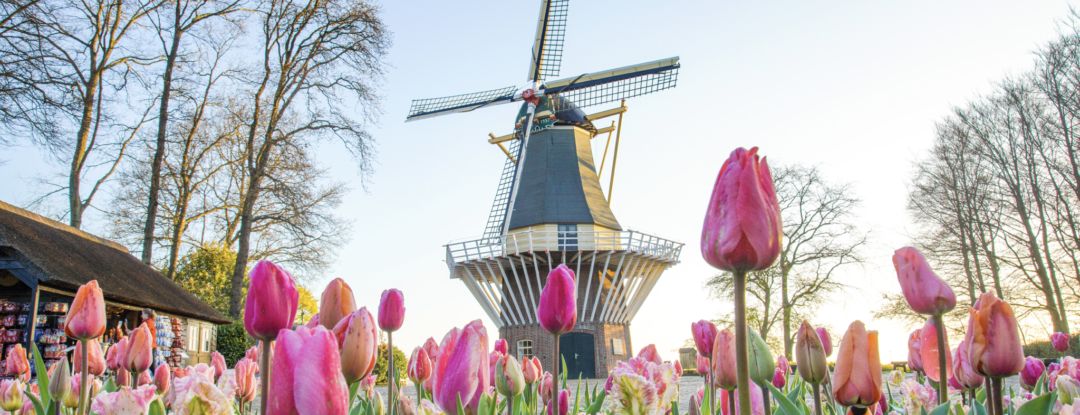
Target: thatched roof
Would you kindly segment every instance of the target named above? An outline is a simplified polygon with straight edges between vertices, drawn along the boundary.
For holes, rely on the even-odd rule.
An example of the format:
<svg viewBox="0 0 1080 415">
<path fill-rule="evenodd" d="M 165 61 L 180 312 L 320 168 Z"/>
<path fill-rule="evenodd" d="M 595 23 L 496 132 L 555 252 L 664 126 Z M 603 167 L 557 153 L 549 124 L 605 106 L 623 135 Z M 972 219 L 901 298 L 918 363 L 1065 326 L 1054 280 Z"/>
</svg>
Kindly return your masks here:
<svg viewBox="0 0 1080 415">
<path fill-rule="evenodd" d="M 223 324 L 231 323 L 229 319 L 183 288 L 129 253 L 124 246 L 82 231 L 0 201 L 0 246 L 17 250 L 16 260 L 36 278 L 39 285 L 72 292 L 91 280 L 97 280 L 107 300 L 139 307 L 146 307 L 172 314 Z"/>
</svg>

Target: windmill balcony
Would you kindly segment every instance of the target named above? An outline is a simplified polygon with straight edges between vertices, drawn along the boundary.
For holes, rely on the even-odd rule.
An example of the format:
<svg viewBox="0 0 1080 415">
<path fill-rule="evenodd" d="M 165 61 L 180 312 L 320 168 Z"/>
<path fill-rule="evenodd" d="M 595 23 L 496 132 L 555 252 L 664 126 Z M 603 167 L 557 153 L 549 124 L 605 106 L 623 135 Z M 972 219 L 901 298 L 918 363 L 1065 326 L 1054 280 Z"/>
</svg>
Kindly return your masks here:
<svg viewBox="0 0 1080 415">
<path fill-rule="evenodd" d="M 636 231 L 573 231 L 569 232 L 528 230 L 495 237 L 446 244 L 447 263 L 453 275 L 456 266 L 467 262 L 527 253 L 597 251 L 626 251 L 651 256 L 658 260 L 677 262 L 684 244 L 670 240 Z"/>
</svg>

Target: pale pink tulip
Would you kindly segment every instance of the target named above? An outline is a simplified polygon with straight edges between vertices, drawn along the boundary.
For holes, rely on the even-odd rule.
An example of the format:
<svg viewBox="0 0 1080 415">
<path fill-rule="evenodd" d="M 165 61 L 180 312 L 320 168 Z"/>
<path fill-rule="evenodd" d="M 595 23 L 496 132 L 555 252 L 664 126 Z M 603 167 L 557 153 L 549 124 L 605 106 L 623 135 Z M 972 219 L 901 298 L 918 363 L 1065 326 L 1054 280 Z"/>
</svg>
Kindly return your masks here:
<svg viewBox="0 0 1080 415">
<path fill-rule="evenodd" d="M 340 347 L 340 354 L 341 370 L 348 384 L 359 381 L 370 374 L 374 368 L 377 358 L 378 334 L 374 318 L 368 310 L 364 307 L 349 314 L 338 322 L 333 331 Z"/>
<path fill-rule="evenodd" d="M 88 373 L 95 376 L 100 376 L 106 371 L 107 364 L 99 342 L 95 339 L 92 339 L 87 342 L 89 359 L 88 360 Z M 73 360 L 72 362 L 75 373 L 79 373 L 82 367 L 82 340 L 76 342 L 75 349 L 73 353 Z"/>
<path fill-rule="evenodd" d="M 211 367 L 215 370 L 214 378 L 215 380 L 221 376 L 227 368 L 227 365 L 225 361 L 224 356 L 219 353 L 215 351 L 211 353 Z"/>
<path fill-rule="evenodd" d="M 714 344 L 711 368 L 710 372 L 712 376 L 713 387 L 729 390 L 733 390 L 737 387 L 736 370 L 736 346 L 735 335 L 727 328 L 725 328 L 718 333 Z"/>
<path fill-rule="evenodd" d="M 146 323 L 144 322 L 130 334 L 126 348 L 126 356 L 123 358 L 124 366 L 127 370 L 133 373 L 141 373 L 149 368 L 153 360 L 151 345 L 155 342 Z"/>
<path fill-rule="evenodd" d="M 948 351 L 949 349 L 947 331 L 944 339 L 938 339 L 937 331 L 934 318 L 929 318 L 921 330 L 920 349 L 921 358 L 924 372 L 928 377 L 936 382 L 941 381 L 947 381 L 948 377 L 951 376 L 952 358 Z M 946 367 L 942 370 L 939 366 L 939 350 L 945 350 L 946 362 Z M 940 374 L 944 371 L 944 375 Z"/>
<path fill-rule="evenodd" d="M 923 255 L 916 248 L 907 247 L 894 251 L 893 262 L 902 290 L 909 306 L 917 313 L 937 316 L 948 312 L 955 308 L 956 302 L 955 294 L 949 285 L 932 271 Z M 923 363 L 927 363 L 925 357 Z"/>
<path fill-rule="evenodd" d="M 1016 318 L 1010 305 L 999 299 L 991 292 L 983 293 L 976 305 L 970 312 L 969 327 L 965 340 L 968 344 L 970 361 L 975 373 L 992 378 L 1002 378 L 1018 374 L 1024 367 L 1024 357 Z"/>
<path fill-rule="evenodd" d="M 106 322 L 105 305 L 102 292 L 95 279 L 79 287 L 66 316 L 64 331 L 68 337 L 79 340 L 86 340 L 99 337 L 104 334 Z"/>
<path fill-rule="evenodd" d="M 111 393 L 102 393 L 97 395 L 93 400 L 90 409 L 99 415 L 135 415 L 148 413 L 150 404 L 154 400 L 155 388 L 153 385 L 146 385 L 133 389 L 127 386 L 121 387 L 119 391 Z"/>
<path fill-rule="evenodd" d="M 164 364 L 158 366 L 155 370 L 153 383 L 156 388 L 156 392 L 161 395 L 163 395 L 167 393 L 170 387 L 171 379 L 170 367 Z"/>
<path fill-rule="evenodd" d="M 412 353 L 407 368 L 407 373 L 410 380 L 420 385 L 430 378 L 432 369 L 431 360 L 425 350 L 421 347 L 416 347 Z"/>
<path fill-rule="evenodd" d="M 658 365 L 664 363 L 660 357 L 656 348 L 655 344 L 649 344 L 640 350 L 636 357 L 652 362 Z"/>
</svg>

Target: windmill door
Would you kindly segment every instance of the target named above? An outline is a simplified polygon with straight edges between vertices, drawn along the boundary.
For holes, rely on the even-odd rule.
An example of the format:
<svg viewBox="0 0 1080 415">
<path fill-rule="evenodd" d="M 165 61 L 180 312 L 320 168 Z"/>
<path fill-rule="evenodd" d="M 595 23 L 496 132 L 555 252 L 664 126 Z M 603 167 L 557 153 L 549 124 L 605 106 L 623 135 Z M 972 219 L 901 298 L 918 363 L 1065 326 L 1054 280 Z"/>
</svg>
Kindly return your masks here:
<svg viewBox="0 0 1080 415">
<path fill-rule="evenodd" d="M 568 333 L 560 336 L 559 351 L 566 365 L 566 372 L 567 379 L 574 379 L 583 378 L 587 379 L 595 377 L 595 362 L 594 335 L 586 333 Z"/>
</svg>

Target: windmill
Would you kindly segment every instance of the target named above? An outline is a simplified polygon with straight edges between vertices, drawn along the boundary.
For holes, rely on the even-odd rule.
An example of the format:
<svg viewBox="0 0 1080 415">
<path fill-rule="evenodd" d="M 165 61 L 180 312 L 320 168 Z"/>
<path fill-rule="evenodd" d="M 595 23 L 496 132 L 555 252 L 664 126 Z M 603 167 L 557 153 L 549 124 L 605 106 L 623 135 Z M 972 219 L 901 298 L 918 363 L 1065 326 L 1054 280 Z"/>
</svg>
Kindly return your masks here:
<svg viewBox="0 0 1080 415">
<path fill-rule="evenodd" d="M 577 274 L 579 322 L 573 332 L 560 337 L 560 354 L 567 366 L 569 377 L 602 375 L 632 354 L 628 325 L 663 272 L 677 263 L 683 244 L 640 232 L 624 230 L 610 210 L 610 200 L 626 99 L 675 87 L 680 66 L 679 57 L 674 57 L 554 80 L 559 75 L 565 34 L 569 0 L 542 0 L 526 84 L 480 92 L 413 101 L 406 122 L 511 103 L 524 103 L 518 114 L 513 133 L 501 136 L 490 135 L 489 143 L 496 144 L 507 157 L 482 238 L 446 245 L 446 260 L 452 278 L 461 279 L 495 324 L 517 358 L 538 356 L 545 366 L 556 363 L 550 336 L 543 335 L 536 317 L 537 299 L 549 271 L 563 263 Z M 600 169 L 602 174 L 613 130 L 616 137 L 607 197 L 602 192 L 590 141 L 601 134 L 609 134 Z M 622 101 L 619 107 L 587 115 L 581 108 Z M 619 125 L 596 129 L 592 121 L 618 115 Z"/>
</svg>

